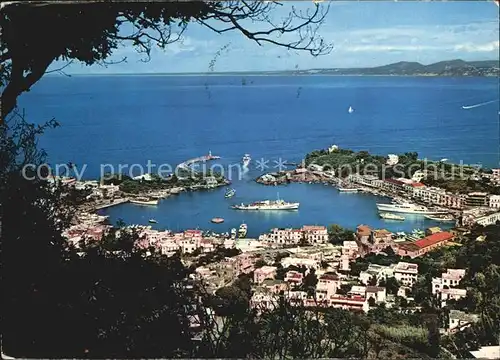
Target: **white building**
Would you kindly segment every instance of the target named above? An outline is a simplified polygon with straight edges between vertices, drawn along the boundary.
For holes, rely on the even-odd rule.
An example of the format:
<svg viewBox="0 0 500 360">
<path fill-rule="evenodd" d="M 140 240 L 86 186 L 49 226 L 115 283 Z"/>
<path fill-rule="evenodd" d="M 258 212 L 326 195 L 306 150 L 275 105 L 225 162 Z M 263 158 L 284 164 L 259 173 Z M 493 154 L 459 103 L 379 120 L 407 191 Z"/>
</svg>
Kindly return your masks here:
<svg viewBox="0 0 500 360">
<path fill-rule="evenodd" d="M 448 288 L 450 289 L 445 289 L 441 290 L 440 294 L 441 306 L 445 307 L 448 300 L 458 300 L 462 298 L 465 298 L 467 294 L 467 290 L 465 289 L 453 288 Z"/>
<path fill-rule="evenodd" d="M 281 261 L 283 268 L 286 268 L 293 265 L 298 267 L 303 266 L 307 268 L 313 268 L 317 271 L 320 267 L 320 262 L 319 260 L 306 258 L 293 257 L 289 257 L 283 258 Z"/>
<path fill-rule="evenodd" d="M 436 294 L 441 292 L 445 287 L 450 288 L 458 286 L 461 280 L 465 275 L 465 269 L 447 269 L 447 273 L 442 273 L 441 277 L 432 279 L 432 294 Z"/>
<path fill-rule="evenodd" d="M 473 314 L 469 314 L 462 311 L 452 309 L 449 314 L 449 318 L 448 331 L 453 332 L 460 331 L 466 328 L 471 326 L 473 323 L 477 322 L 479 318 L 478 315 Z"/>
<path fill-rule="evenodd" d="M 276 275 L 277 268 L 273 266 L 264 266 L 260 268 L 259 268 L 254 271 L 254 281 L 257 285 L 258 284 L 262 283 L 264 280 L 269 279 L 273 279 Z"/>
<path fill-rule="evenodd" d="M 498 212 L 491 214 L 482 216 L 475 219 L 475 223 L 476 223 L 483 226 L 493 225 L 498 221 L 500 221 L 500 212 Z"/>
<path fill-rule="evenodd" d="M 303 234 L 304 238 L 308 243 L 312 245 L 317 244 L 323 244 L 328 242 L 328 232 L 326 227 L 324 226 L 313 226 L 315 225 L 310 226 L 304 225 L 301 230 Z"/>
<path fill-rule="evenodd" d="M 392 166 L 396 165 L 399 161 L 399 159 L 398 155 L 392 154 L 388 154 L 388 158 L 386 162 L 387 165 Z"/>
<path fill-rule="evenodd" d="M 326 274 L 318 277 L 318 282 L 316 286 L 316 299 L 321 301 L 330 298 L 335 294 L 341 283 L 339 277 L 335 275 Z"/>
<path fill-rule="evenodd" d="M 500 195 L 490 195 L 489 198 L 489 207 L 492 208 L 500 208 Z"/>
<path fill-rule="evenodd" d="M 336 145 L 332 145 L 332 146 L 328 148 L 329 153 L 333 152 L 338 150 L 338 146 Z"/>
<path fill-rule="evenodd" d="M 413 286 L 417 280 L 418 274 L 418 265 L 410 263 L 403 262 L 399 262 L 394 268 L 394 277 L 401 283 L 406 286 Z"/>
<path fill-rule="evenodd" d="M 367 270 L 361 272 L 359 278 L 362 283 L 366 285 L 373 276 L 379 281 L 382 279 L 386 279 L 390 277 L 394 276 L 394 266 L 386 266 L 375 264 L 370 264 Z"/>
<path fill-rule="evenodd" d="M 386 289 L 385 287 L 371 286 L 367 286 L 366 288 L 366 292 L 365 296 L 368 301 L 371 297 L 372 298 L 374 299 L 376 303 L 381 303 L 386 302 Z"/>
</svg>

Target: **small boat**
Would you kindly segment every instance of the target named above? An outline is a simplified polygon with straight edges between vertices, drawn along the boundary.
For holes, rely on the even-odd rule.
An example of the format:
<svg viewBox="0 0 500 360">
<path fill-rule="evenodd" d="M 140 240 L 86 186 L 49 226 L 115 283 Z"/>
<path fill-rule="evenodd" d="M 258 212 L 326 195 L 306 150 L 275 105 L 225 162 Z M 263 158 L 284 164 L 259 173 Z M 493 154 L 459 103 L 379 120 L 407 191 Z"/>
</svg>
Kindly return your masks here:
<svg viewBox="0 0 500 360">
<path fill-rule="evenodd" d="M 238 231 L 238 237 L 240 238 L 244 238 L 247 234 L 248 228 L 246 224 L 241 224 Z"/>
<path fill-rule="evenodd" d="M 449 215 L 425 215 L 424 217 L 427 219 L 435 221 L 446 222 L 455 222 L 455 220 L 453 216 Z"/>
<path fill-rule="evenodd" d="M 231 231 L 231 238 L 234 239 L 235 239 L 237 234 L 237 230 L 234 228 L 232 228 Z"/>
<path fill-rule="evenodd" d="M 151 199 L 139 197 L 138 198 L 132 199 L 130 199 L 130 202 L 134 204 L 143 205 L 158 205 L 158 199 Z"/>
<path fill-rule="evenodd" d="M 236 192 L 236 190 L 234 189 L 228 189 L 225 194 L 225 198 L 230 198 L 234 196 Z"/>
<path fill-rule="evenodd" d="M 251 160 L 251 158 L 249 154 L 245 154 L 242 159 L 242 163 L 244 168 L 248 168 L 248 166 Z"/>
<path fill-rule="evenodd" d="M 154 219 L 149 219 L 149 223 L 156 223 L 158 222 Z"/>
<path fill-rule="evenodd" d="M 404 221 L 405 219 L 405 217 L 401 216 L 391 213 L 381 213 L 379 214 L 382 219 L 393 220 Z"/>
<path fill-rule="evenodd" d="M 353 113 L 354 111 L 354 110 L 351 105 L 348 110 L 349 113 Z"/>
<path fill-rule="evenodd" d="M 214 223 L 219 224 L 224 222 L 224 219 L 219 217 L 218 217 L 211 219 L 211 222 Z"/>
<path fill-rule="evenodd" d="M 360 190 L 356 188 L 338 188 L 339 191 L 343 193 L 356 193 Z"/>
</svg>

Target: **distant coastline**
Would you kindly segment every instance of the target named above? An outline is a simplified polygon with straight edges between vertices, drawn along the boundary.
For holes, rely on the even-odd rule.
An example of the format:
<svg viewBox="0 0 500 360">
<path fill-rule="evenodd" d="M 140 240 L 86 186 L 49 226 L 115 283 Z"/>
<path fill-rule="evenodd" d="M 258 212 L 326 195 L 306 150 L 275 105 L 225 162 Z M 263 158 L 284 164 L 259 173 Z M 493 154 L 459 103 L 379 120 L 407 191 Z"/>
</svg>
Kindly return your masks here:
<svg viewBox="0 0 500 360">
<path fill-rule="evenodd" d="M 324 68 L 318 69 L 296 70 L 258 71 L 207 72 L 171 73 L 129 73 L 71 74 L 71 76 L 312 76 L 316 75 L 323 76 L 398 76 L 413 77 L 417 76 L 426 77 L 500 77 L 500 60 L 469 61 L 457 60 L 448 60 L 426 65 L 421 64 L 417 62 L 400 62 L 377 67 L 361 68 Z"/>
</svg>

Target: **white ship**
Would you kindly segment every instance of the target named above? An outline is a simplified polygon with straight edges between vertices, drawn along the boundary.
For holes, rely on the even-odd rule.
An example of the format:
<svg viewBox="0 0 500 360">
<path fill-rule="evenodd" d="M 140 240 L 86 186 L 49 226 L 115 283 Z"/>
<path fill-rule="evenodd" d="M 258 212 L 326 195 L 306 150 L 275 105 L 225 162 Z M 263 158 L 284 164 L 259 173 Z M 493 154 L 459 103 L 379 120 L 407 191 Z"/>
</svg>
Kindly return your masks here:
<svg viewBox="0 0 500 360">
<path fill-rule="evenodd" d="M 414 204 L 405 202 L 404 203 L 388 204 L 376 203 L 377 207 L 379 211 L 384 212 L 392 212 L 399 213 L 416 214 L 426 215 L 441 214 L 445 214 L 446 211 L 435 210 L 431 210 L 424 206 Z"/>
<path fill-rule="evenodd" d="M 298 210 L 300 203 L 291 203 L 280 200 L 270 201 L 272 200 L 261 201 L 255 202 L 248 204 L 233 205 L 232 208 L 239 210 Z"/>
<path fill-rule="evenodd" d="M 379 214 L 382 219 L 391 220 L 405 221 L 405 217 L 401 216 L 391 213 L 381 213 Z"/>
<path fill-rule="evenodd" d="M 251 160 L 251 158 L 249 154 L 245 154 L 243 158 L 242 159 L 242 163 L 244 168 L 248 168 L 248 166 Z"/>
<path fill-rule="evenodd" d="M 158 205 L 158 202 L 160 202 L 156 199 L 140 198 L 136 198 L 134 199 L 130 199 L 130 202 L 135 204 L 142 205 Z"/>
<path fill-rule="evenodd" d="M 455 222 L 455 220 L 453 216 L 449 215 L 426 215 L 425 218 L 431 220 L 443 222 Z"/>
<path fill-rule="evenodd" d="M 360 190 L 357 188 L 339 188 L 338 190 L 342 193 L 356 193 Z"/>
</svg>

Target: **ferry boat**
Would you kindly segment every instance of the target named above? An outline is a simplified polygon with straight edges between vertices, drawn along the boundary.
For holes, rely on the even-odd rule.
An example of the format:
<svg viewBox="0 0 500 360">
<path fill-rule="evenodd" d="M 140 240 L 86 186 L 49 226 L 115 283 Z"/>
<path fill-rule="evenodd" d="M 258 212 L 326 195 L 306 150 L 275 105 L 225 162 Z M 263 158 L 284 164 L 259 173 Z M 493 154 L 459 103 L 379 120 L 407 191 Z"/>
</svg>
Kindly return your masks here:
<svg viewBox="0 0 500 360">
<path fill-rule="evenodd" d="M 130 199 L 130 202 L 134 204 L 143 205 L 158 205 L 158 199 L 139 198 L 134 198 L 136 199 Z"/>
<path fill-rule="evenodd" d="M 233 205 L 232 208 L 238 210 L 298 210 L 300 203 L 290 203 L 283 200 L 277 200 L 273 201 L 269 200 L 260 201 L 247 204 Z"/>
<path fill-rule="evenodd" d="M 405 217 L 401 216 L 391 213 L 381 213 L 379 214 L 382 219 L 393 220 L 405 221 Z"/>
<path fill-rule="evenodd" d="M 379 211 L 384 212 L 406 213 L 409 214 L 431 215 L 438 214 L 445 214 L 446 211 L 428 209 L 427 207 L 406 202 L 396 203 L 389 204 L 377 203 L 376 205 Z"/>
<path fill-rule="evenodd" d="M 244 168 L 248 168 L 248 166 L 251 160 L 251 158 L 249 154 L 245 154 L 242 159 L 242 163 Z"/>
<path fill-rule="evenodd" d="M 357 188 L 338 188 L 338 190 L 342 193 L 356 193 L 360 190 Z"/>
<path fill-rule="evenodd" d="M 232 228 L 231 231 L 231 238 L 234 239 L 236 238 L 237 232 L 236 228 Z"/>
<path fill-rule="evenodd" d="M 156 223 L 158 222 L 154 219 L 149 219 L 149 223 Z"/>
<path fill-rule="evenodd" d="M 241 224 L 238 231 L 238 237 L 240 238 L 244 238 L 247 234 L 248 229 L 247 224 Z"/>
<path fill-rule="evenodd" d="M 449 215 L 425 215 L 424 217 L 427 219 L 436 221 L 445 222 L 455 222 L 455 220 L 453 216 Z"/>
<path fill-rule="evenodd" d="M 234 189 L 227 189 L 226 193 L 225 194 L 225 198 L 230 198 L 234 196 L 236 192 L 236 190 Z"/>
</svg>

